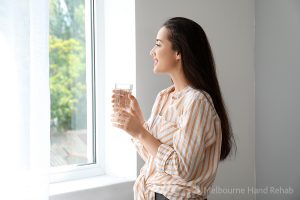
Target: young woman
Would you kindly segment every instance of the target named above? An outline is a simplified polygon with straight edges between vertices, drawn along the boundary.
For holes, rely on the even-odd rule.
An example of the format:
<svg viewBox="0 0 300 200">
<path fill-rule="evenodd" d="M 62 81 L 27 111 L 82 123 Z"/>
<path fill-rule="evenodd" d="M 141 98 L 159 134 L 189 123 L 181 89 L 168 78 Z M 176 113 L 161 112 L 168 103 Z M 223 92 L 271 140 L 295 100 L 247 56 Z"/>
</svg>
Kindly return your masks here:
<svg viewBox="0 0 300 200">
<path fill-rule="evenodd" d="M 131 135 L 138 152 L 145 162 L 135 183 L 134 188 L 135 199 L 141 200 L 164 199 L 206 199 L 215 179 L 219 162 L 223 160 L 230 154 L 234 141 L 233 135 L 221 93 L 216 74 L 214 61 L 210 46 L 205 33 L 199 24 L 189 19 L 177 17 L 167 20 L 158 32 L 155 45 L 150 53 L 154 61 L 154 74 L 168 74 L 174 84 L 163 90 L 157 95 L 150 117 L 146 122 L 135 96 L 130 95 L 131 103 L 131 109 L 128 111 L 114 106 L 114 113 L 111 118 L 113 126 L 123 129 Z M 115 103 L 115 93 L 112 97 L 112 102 Z"/>
</svg>

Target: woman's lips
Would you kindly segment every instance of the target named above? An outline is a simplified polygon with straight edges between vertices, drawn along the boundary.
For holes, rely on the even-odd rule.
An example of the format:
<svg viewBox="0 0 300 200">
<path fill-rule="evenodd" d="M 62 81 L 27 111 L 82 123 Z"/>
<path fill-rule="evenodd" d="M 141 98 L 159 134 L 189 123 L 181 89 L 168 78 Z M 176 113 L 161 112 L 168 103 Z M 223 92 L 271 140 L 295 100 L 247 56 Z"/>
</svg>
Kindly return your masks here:
<svg viewBox="0 0 300 200">
<path fill-rule="evenodd" d="M 155 66 L 158 62 L 158 60 L 156 59 L 154 59 L 154 64 Z"/>
</svg>

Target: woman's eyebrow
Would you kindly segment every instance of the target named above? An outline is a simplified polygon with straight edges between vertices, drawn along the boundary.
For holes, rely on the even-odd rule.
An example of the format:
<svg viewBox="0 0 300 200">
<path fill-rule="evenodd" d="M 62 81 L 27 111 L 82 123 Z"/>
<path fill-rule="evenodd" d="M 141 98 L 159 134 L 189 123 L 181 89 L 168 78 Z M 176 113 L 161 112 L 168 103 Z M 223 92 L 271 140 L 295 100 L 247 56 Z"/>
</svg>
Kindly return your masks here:
<svg viewBox="0 0 300 200">
<path fill-rule="evenodd" d="M 162 42 L 162 40 L 158 39 L 156 39 L 156 42 Z"/>
</svg>

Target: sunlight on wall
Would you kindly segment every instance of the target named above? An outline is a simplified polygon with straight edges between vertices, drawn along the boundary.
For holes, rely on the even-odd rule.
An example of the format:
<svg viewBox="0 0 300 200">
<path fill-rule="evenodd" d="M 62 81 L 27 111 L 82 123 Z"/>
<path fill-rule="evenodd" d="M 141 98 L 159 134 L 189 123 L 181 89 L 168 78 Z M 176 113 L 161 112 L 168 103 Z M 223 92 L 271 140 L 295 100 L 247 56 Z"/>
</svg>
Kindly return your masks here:
<svg viewBox="0 0 300 200">
<path fill-rule="evenodd" d="M 135 76 L 136 78 L 135 47 L 135 1 L 133 0 L 128 1 L 118 0 L 105 1 L 105 53 L 106 97 L 106 131 L 106 168 L 108 174 L 134 179 L 136 176 L 136 161 L 137 163 L 136 152 L 128 134 L 121 130 L 111 126 L 110 115 L 111 117 L 111 92 L 114 87 L 114 84 L 118 82 L 125 83 L 131 83 L 134 85 L 133 90 L 133 95 L 135 95 L 136 85 Z"/>
<path fill-rule="evenodd" d="M 20 72 L 17 67 L 15 55 L 18 50 L 13 48 L 13 42 L 6 37 L 5 33 L 0 32 L 0 53 L 1 57 L 0 62 L 0 84 L 1 98 L 0 111 L 1 109 L 0 118 L 1 129 L 0 132 L 0 155 L 1 159 L 0 163 L 1 167 L 0 177 L 1 177 L 0 185 L 5 185 L 7 189 L 5 189 L 1 195 L 3 197 L 8 197 L 18 199 L 25 196 L 30 190 L 29 185 L 32 185 L 32 179 L 28 179 L 25 172 L 21 171 L 26 163 L 23 160 L 21 156 L 24 148 L 21 144 L 22 137 L 20 129 L 22 121 L 21 117 L 20 103 L 24 98 L 20 94 L 20 88 L 22 88 L 22 81 L 18 76 Z M 14 188 L 22 188 L 21 191 L 15 192 Z M 8 173 L 12 171 L 13 169 L 14 173 Z"/>
<path fill-rule="evenodd" d="M 21 98 L 19 95 L 19 89 L 18 84 L 20 84 L 20 80 L 18 77 L 18 70 L 16 66 L 14 55 L 14 50 L 12 47 L 11 41 L 8 40 L 3 33 L 0 33 L 0 53 L 1 57 L 0 62 L 0 79 L 1 103 L 0 108 L 1 112 L 0 117 L 1 128 L 0 133 L 0 148 L 1 166 L 10 168 L 15 165 L 21 163 L 17 163 L 21 158 L 19 160 L 19 151 L 21 151 L 19 143 L 19 138 L 20 116 L 19 102 Z M 11 147 L 12 142 L 16 145 Z M 7 165 L 8 162 L 11 165 Z M 4 162 L 2 166 L 2 161 Z"/>
</svg>

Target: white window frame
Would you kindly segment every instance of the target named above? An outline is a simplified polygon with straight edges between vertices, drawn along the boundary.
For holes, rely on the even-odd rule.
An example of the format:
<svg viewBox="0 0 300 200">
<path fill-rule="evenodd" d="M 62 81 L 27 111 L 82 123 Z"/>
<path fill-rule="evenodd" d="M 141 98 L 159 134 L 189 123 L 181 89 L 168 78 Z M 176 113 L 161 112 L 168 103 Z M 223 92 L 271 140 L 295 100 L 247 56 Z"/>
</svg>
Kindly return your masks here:
<svg viewBox="0 0 300 200">
<path fill-rule="evenodd" d="M 76 196 L 78 192 L 86 191 L 89 188 L 102 188 L 109 185 L 119 183 L 133 184 L 137 174 L 137 154 L 128 134 L 119 129 L 112 127 L 110 121 L 111 105 L 111 91 L 115 82 L 129 82 L 134 84 L 133 95 L 135 95 L 136 84 L 135 29 L 135 0 L 128 1 L 118 0 L 87 0 L 94 7 L 92 15 L 93 29 L 86 29 L 92 31 L 89 35 L 95 40 L 86 49 L 91 49 L 91 53 L 86 55 L 93 55 L 94 73 L 94 81 L 97 107 L 93 110 L 96 114 L 96 146 L 97 164 L 82 166 L 70 166 L 62 168 L 60 171 L 53 171 L 50 181 L 51 181 L 50 188 L 51 195 L 59 198 L 61 194 L 71 192 Z M 118 77 L 114 72 L 118 71 Z M 91 17 L 87 15 L 86 20 Z"/>
<path fill-rule="evenodd" d="M 104 45 L 95 45 L 100 43 L 104 44 L 104 19 L 103 21 L 104 13 L 104 4 L 103 0 L 85 0 L 85 18 L 86 52 L 86 65 L 87 75 L 86 79 L 88 91 L 87 96 L 88 105 L 87 112 L 87 137 L 91 137 L 93 137 L 93 148 L 93 154 L 91 152 L 87 152 L 88 155 L 92 155 L 95 157 L 87 160 L 91 160 L 95 159 L 93 164 L 77 165 L 73 165 L 54 167 L 50 167 L 50 182 L 54 183 L 103 175 L 105 174 L 105 136 L 105 129 L 99 127 L 105 127 L 104 119 L 104 114 L 105 104 L 103 96 L 104 96 L 105 83 L 104 78 L 104 55 L 103 57 L 104 49 Z M 97 13 L 98 22 L 95 21 L 95 10 L 103 15 L 103 17 L 99 17 Z M 94 134 L 88 134 L 91 130 Z M 90 138 L 87 138 L 87 141 L 91 141 Z M 89 102 L 93 102 L 91 106 Z M 91 147 L 87 149 L 90 151 Z M 92 93 L 90 88 L 92 88 Z"/>
</svg>

